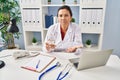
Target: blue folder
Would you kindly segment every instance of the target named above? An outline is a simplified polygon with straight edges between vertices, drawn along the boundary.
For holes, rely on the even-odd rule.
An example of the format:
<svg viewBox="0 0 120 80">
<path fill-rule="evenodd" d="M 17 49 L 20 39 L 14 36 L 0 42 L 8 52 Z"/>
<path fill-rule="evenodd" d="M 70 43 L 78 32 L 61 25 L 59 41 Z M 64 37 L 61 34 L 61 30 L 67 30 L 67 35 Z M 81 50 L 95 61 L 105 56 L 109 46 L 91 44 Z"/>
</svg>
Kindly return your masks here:
<svg viewBox="0 0 120 80">
<path fill-rule="evenodd" d="M 45 15 L 45 28 L 49 28 L 53 23 L 53 15 Z"/>
</svg>

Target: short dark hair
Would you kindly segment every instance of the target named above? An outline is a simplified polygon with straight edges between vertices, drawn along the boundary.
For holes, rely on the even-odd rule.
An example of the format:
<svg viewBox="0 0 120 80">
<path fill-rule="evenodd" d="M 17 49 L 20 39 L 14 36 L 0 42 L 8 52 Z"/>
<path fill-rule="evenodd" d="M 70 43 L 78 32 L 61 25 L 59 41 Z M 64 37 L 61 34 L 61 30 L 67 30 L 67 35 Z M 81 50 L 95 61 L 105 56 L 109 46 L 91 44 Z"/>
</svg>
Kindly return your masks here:
<svg viewBox="0 0 120 80">
<path fill-rule="evenodd" d="M 72 12 L 70 7 L 66 5 L 64 5 L 60 7 L 57 12 L 57 17 L 58 15 L 59 10 L 64 9 L 68 10 L 70 14 L 70 16 L 72 16 Z"/>
</svg>

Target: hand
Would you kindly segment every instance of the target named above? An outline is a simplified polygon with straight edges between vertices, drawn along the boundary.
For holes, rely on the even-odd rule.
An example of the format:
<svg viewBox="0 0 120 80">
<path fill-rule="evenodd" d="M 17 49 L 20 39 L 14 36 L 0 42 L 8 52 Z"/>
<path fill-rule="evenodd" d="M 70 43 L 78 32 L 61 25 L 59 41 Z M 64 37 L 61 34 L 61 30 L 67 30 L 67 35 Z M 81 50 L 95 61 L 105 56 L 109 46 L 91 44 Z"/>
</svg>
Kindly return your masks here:
<svg viewBox="0 0 120 80">
<path fill-rule="evenodd" d="M 51 44 L 47 42 L 46 43 L 46 48 L 48 52 L 51 52 L 52 49 L 55 49 L 56 45 L 55 44 Z"/>
<path fill-rule="evenodd" d="M 72 53 L 70 52 L 75 52 L 77 48 L 75 47 L 69 47 L 71 48 L 67 48 L 66 51 L 67 52 Z"/>
<path fill-rule="evenodd" d="M 82 45 L 78 46 L 71 47 L 66 49 L 66 52 L 70 52 L 68 53 L 75 52 L 78 48 L 82 48 L 84 46 Z"/>
</svg>

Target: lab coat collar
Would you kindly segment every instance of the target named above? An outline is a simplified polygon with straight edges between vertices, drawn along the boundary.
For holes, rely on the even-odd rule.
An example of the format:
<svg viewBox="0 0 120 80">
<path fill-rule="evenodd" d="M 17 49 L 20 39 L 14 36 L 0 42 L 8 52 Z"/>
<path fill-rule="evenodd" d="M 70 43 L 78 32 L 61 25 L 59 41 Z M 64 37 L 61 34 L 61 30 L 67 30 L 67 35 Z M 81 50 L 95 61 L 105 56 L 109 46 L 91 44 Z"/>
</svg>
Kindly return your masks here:
<svg viewBox="0 0 120 80">
<path fill-rule="evenodd" d="M 72 32 L 72 23 L 70 23 L 67 31 L 68 33 L 71 32 Z"/>
<path fill-rule="evenodd" d="M 71 38 L 69 37 L 73 35 L 71 34 L 72 32 L 72 24 L 70 22 L 68 29 L 64 38 L 63 41 L 67 41 L 69 39 L 67 38 Z"/>
<path fill-rule="evenodd" d="M 72 23 L 70 23 L 67 31 L 71 32 L 72 30 Z M 60 33 L 60 24 L 59 22 L 57 28 L 59 29 L 55 30 L 59 33 Z"/>
<path fill-rule="evenodd" d="M 62 40 L 61 35 L 60 28 L 60 23 L 59 23 L 57 28 L 56 31 L 57 34 L 60 34 L 60 36 L 56 36 L 59 37 L 57 39 L 58 43 L 59 41 L 65 41 L 69 38 L 67 37 L 70 36 L 72 31 L 72 24 L 70 23 L 67 31 L 65 36 L 63 40 Z"/>
<path fill-rule="evenodd" d="M 67 31 L 65 36 L 63 40 L 62 40 L 61 36 L 60 27 L 60 23 L 58 23 L 55 29 L 56 40 L 55 43 L 56 45 L 60 45 L 61 43 L 66 41 L 70 41 L 72 34 L 72 28 L 73 28 L 71 23 L 70 23 Z"/>
</svg>

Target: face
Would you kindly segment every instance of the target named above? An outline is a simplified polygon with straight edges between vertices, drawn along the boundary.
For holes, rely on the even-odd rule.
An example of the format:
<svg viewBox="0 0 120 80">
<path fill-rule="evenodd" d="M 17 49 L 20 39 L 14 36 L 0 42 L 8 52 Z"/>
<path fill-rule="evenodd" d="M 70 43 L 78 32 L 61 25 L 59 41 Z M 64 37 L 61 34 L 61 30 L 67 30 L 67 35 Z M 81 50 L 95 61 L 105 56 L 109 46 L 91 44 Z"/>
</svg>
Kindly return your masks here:
<svg viewBox="0 0 120 80">
<path fill-rule="evenodd" d="M 71 21 L 72 17 L 70 15 L 69 11 L 65 9 L 61 9 L 60 11 L 59 9 L 58 16 L 58 21 L 59 21 L 61 26 L 68 26 Z"/>
</svg>

